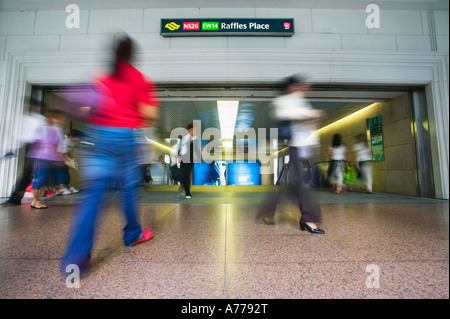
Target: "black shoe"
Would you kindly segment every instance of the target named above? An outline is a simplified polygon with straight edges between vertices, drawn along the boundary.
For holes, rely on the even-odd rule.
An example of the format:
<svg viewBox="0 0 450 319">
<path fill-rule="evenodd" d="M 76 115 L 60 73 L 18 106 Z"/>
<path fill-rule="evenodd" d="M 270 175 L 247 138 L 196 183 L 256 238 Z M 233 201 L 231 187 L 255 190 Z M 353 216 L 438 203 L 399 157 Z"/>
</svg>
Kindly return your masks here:
<svg viewBox="0 0 450 319">
<path fill-rule="evenodd" d="M 318 228 L 312 228 L 307 224 L 301 221 L 300 222 L 300 229 L 303 231 L 307 230 L 308 232 L 318 234 L 323 234 L 326 232 Z"/>
<path fill-rule="evenodd" d="M 263 222 L 267 225 L 275 225 L 275 223 L 272 219 L 265 217 L 261 219 L 264 221 Z"/>
<path fill-rule="evenodd" d="M 21 205 L 21 202 L 20 201 L 16 201 L 9 200 L 5 201 L 6 202 L 0 204 L 0 207 L 5 207 L 14 206 Z"/>
<path fill-rule="evenodd" d="M 265 216 L 260 213 L 256 216 L 255 221 L 256 223 L 260 223 L 262 221 L 264 224 L 269 225 L 275 225 L 275 222 L 270 218 Z"/>
</svg>

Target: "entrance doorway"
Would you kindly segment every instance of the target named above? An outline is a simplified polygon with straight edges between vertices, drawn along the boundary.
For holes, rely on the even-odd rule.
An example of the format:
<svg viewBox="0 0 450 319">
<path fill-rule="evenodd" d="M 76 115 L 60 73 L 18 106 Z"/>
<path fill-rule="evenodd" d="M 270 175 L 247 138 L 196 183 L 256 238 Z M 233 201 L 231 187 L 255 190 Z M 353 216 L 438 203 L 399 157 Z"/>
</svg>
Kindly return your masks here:
<svg viewBox="0 0 450 319">
<path fill-rule="evenodd" d="M 333 130 L 339 130 L 345 134 L 344 140 L 351 149 L 353 133 L 359 130 L 367 130 L 366 119 L 381 115 L 383 126 L 383 149 L 385 157 L 383 162 L 374 163 L 374 190 L 415 196 L 434 197 L 430 146 L 429 131 L 423 128 L 427 117 L 423 87 L 399 86 L 349 85 L 328 85 L 316 84 L 308 98 L 313 106 L 324 110 L 329 116 L 321 123 L 321 127 L 330 126 L 329 132 L 321 132 L 321 147 L 316 157 L 312 159 L 311 166 L 324 160 L 323 155 L 329 145 L 329 136 Z M 271 100 L 282 93 L 281 83 L 157 83 L 158 95 L 161 101 L 161 119 L 158 129 L 158 143 L 165 147 L 160 154 L 167 165 L 173 164 L 173 158 L 169 151 L 177 141 L 171 138 L 171 133 L 176 128 L 183 128 L 194 121 L 201 121 L 201 135 L 208 129 L 221 129 L 218 107 L 218 101 L 237 101 L 238 105 L 235 122 L 231 156 L 226 154 L 214 164 L 199 163 L 194 170 L 193 182 L 199 184 L 229 185 L 237 181 L 243 184 L 254 185 L 274 185 L 287 162 L 285 150 L 286 145 L 279 141 L 273 153 L 277 153 L 269 168 L 257 163 L 258 167 L 239 167 L 240 173 L 230 179 L 229 172 L 237 170 L 232 167 L 236 162 L 236 155 L 242 150 L 244 163 L 249 163 L 248 152 L 257 142 L 246 136 L 242 143 L 235 134 L 245 134 L 252 130 L 257 134 L 259 129 L 266 129 L 266 137 L 270 136 L 269 130 L 271 126 L 270 107 Z M 62 87 L 44 87 L 41 92 L 47 104 L 56 103 Z M 352 115 L 375 103 L 379 103 L 373 109 L 357 116 Z M 207 147 L 210 137 L 202 141 L 202 147 Z M 216 174 L 215 178 L 205 177 L 212 172 Z M 71 122 L 72 128 L 82 124 Z M 170 183 L 169 178 L 163 178 L 164 183 Z M 264 145 L 268 151 L 271 145 Z M 259 168 L 260 174 L 254 174 Z M 265 169 L 265 173 L 261 174 L 261 169 Z M 427 166 L 428 170 L 420 169 Z M 409 186 L 405 188 L 406 181 Z M 341 121 L 340 125 L 334 124 Z M 405 153 L 407 160 L 405 165 Z"/>
</svg>

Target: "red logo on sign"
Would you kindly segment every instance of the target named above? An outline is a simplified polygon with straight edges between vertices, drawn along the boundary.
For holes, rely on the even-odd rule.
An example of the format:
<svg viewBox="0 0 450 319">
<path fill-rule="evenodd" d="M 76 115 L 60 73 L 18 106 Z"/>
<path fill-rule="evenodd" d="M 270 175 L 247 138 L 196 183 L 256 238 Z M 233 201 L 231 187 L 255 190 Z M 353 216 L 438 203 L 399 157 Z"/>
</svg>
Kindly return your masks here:
<svg viewBox="0 0 450 319">
<path fill-rule="evenodd" d="M 291 23 L 287 22 L 284 23 L 284 28 L 286 29 L 290 29 L 291 27 Z"/>
<path fill-rule="evenodd" d="M 200 22 L 183 22 L 183 30 L 200 30 Z"/>
</svg>

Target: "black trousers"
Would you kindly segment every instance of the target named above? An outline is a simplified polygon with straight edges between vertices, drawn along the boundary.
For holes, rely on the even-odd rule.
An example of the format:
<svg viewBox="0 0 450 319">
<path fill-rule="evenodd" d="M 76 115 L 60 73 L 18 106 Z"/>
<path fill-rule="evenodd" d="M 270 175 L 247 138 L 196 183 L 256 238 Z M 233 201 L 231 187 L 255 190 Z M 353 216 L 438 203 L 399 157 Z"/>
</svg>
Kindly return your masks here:
<svg viewBox="0 0 450 319">
<path fill-rule="evenodd" d="M 303 180 L 304 171 L 302 163 L 298 155 L 298 149 L 294 147 L 290 147 L 289 155 L 292 168 L 294 171 L 292 175 L 295 176 L 293 183 L 289 188 L 287 195 L 296 198 L 298 201 L 299 209 L 301 213 L 301 217 L 300 221 L 317 223 L 321 221 L 322 215 L 320 205 L 315 200 L 311 193 L 310 189 L 304 185 Z M 283 195 L 281 192 L 277 191 L 265 201 L 259 210 L 257 217 L 258 218 L 264 217 L 273 218 L 276 211 L 277 205 Z"/>
<path fill-rule="evenodd" d="M 183 173 L 183 177 L 182 184 L 184 185 L 185 195 L 187 196 L 191 196 L 190 189 L 190 183 L 191 185 L 190 177 L 193 166 L 193 163 L 187 163 L 181 162 L 180 165 L 180 167 Z"/>
<path fill-rule="evenodd" d="M 17 180 L 15 188 L 8 201 L 13 202 L 20 203 L 28 186 L 32 180 L 33 176 L 34 163 L 34 159 L 26 157 L 25 158 L 24 165 L 23 169 L 22 176 Z"/>
</svg>

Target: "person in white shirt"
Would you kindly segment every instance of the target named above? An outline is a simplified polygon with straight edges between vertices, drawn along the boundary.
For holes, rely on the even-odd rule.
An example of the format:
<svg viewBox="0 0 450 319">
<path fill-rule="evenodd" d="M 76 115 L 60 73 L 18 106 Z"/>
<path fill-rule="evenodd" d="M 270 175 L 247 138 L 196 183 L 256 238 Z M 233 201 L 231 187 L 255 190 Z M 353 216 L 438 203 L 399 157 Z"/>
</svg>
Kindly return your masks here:
<svg viewBox="0 0 450 319">
<path fill-rule="evenodd" d="M 291 189 L 290 193 L 298 199 L 301 214 L 300 223 L 300 230 L 306 230 L 317 235 L 326 233 L 316 225 L 321 221 L 322 214 L 320 206 L 314 199 L 310 191 L 304 184 L 304 171 L 302 161 L 311 157 L 311 153 L 319 144 L 319 140 L 317 136 L 312 133 L 316 130 L 317 121 L 327 114 L 323 111 L 318 109 L 314 109 L 305 96 L 311 88 L 311 85 L 302 74 L 296 74 L 289 77 L 285 80 L 285 94 L 274 99 L 272 106 L 272 116 L 279 123 L 288 123 L 289 132 L 289 155 L 296 178 L 294 180 L 295 185 L 290 185 Z M 280 192 L 276 192 L 273 196 L 269 197 L 260 207 L 256 220 L 262 219 L 267 225 L 274 225 L 273 219 L 280 196 Z"/>
<path fill-rule="evenodd" d="M 21 131 L 17 141 L 19 148 L 25 147 L 25 158 L 22 175 L 16 182 L 16 186 L 8 200 L 0 205 L 2 207 L 20 205 L 23 197 L 28 186 L 32 180 L 33 175 L 34 159 L 28 156 L 30 147 L 36 140 L 38 135 L 37 133 L 39 128 L 47 125 L 47 119 L 44 115 L 40 114 L 41 107 L 40 105 L 40 101 L 34 98 L 29 98 L 29 114 L 23 116 Z"/>
<path fill-rule="evenodd" d="M 333 189 L 337 195 L 344 191 L 345 191 L 344 178 L 346 167 L 347 148 L 342 142 L 342 136 L 339 134 L 333 134 L 332 145 L 329 150 L 326 156 L 327 161 L 331 159 L 329 166 L 328 173 L 328 178 L 329 182 L 333 185 Z"/>
<path fill-rule="evenodd" d="M 188 199 L 192 198 L 192 195 L 190 191 L 190 186 L 191 182 L 190 177 L 195 159 L 196 161 L 199 157 L 199 148 L 197 144 L 197 140 L 194 136 L 193 124 L 191 122 L 186 128 L 189 133 L 184 136 L 179 143 L 175 146 L 175 150 L 178 155 L 177 160 L 183 173 L 183 178 L 182 183 L 184 187 L 185 193 L 185 197 Z"/>
<path fill-rule="evenodd" d="M 58 162 L 56 176 L 57 184 L 59 184 L 59 189 L 55 195 L 67 195 L 76 193 L 80 192 L 73 186 L 71 186 L 71 180 L 70 176 L 69 167 L 76 169 L 77 168 L 76 161 L 71 157 L 70 153 L 72 149 L 77 138 L 73 137 L 71 133 L 73 132 L 69 133 L 69 137 L 65 136 L 63 137 L 62 141 L 58 147 L 58 152 L 62 154 L 64 161 L 59 163 Z"/>
<path fill-rule="evenodd" d="M 366 187 L 367 193 L 372 194 L 373 190 L 372 183 L 373 185 L 372 168 L 372 158 L 370 150 L 366 142 L 365 134 L 359 134 L 354 137 L 354 143 L 353 150 L 355 153 L 355 159 L 357 163 L 357 168 L 361 176 L 362 181 L 365 183 Z"/>
</svg>

